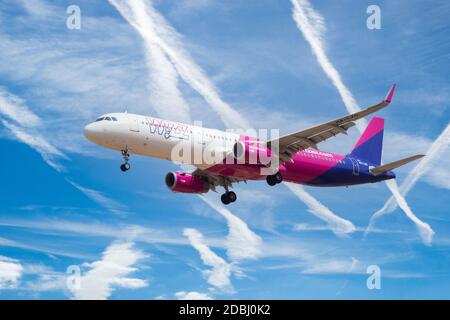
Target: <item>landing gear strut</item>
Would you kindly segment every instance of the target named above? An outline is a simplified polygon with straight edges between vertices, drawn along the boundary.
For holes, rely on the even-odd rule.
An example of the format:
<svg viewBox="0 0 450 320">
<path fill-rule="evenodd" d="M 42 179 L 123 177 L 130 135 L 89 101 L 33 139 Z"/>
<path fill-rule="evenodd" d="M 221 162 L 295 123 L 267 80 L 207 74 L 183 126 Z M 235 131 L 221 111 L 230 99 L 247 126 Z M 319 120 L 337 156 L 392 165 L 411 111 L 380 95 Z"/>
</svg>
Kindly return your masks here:
<svg viewBox="0 0 450 320">
<path fill-rule="evenodd" d="M 273 186 L 282 182 L 283 181 L 283 177 L 280 172 L 276 172 L 278 173 L 272 175 L 268 175 L 266 178 L 267 183 L 271 186 Z"/>
<path fill-rule="evenodd" d="M 122 172 L 128 171 L 130 169 L 129 158 L 130 156 L 127 150 L 123 150 L 121 151 L 124 162 L 125 163 L 121 164 L 120 168 Z"/>
</svg>

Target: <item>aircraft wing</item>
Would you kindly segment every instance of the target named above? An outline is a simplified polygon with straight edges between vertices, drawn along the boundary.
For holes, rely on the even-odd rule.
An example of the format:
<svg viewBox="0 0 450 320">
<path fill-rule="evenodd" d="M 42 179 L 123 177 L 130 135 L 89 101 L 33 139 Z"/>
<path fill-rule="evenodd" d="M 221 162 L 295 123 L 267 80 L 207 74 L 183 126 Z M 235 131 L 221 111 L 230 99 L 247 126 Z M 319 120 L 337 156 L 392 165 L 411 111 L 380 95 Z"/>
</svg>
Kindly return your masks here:
<svg viewBox="0 0 450 320">
<path fill-rule="evenodd" d="M 360 119 L 381 109 L 389 105 L 392 100 L 396 84 L 394 84 L 383 101 L 375 105 L 355 113 L 312 127 L 308 129 L 293 133 L 268 142 L 268 147 L 270 148 L 274 142 L 278 140 L 279 152 L 279 157 L 280 163 L 291 160 L 291 157 L 296 153 L 309 147 L 317 149 L 317 144 L 341 133 L 346 134 L 349 128 L 355 125 L 354 121 Z"/>
<path fill-rule="evenodd" d="M 246 180 L 228 176 L 218 175 L 210 173 L 204 170 L 198 169 L 198 168 L 192 172 L 192 175 L 195 176 L 201 177 L 207 181 L 210 185 L 211 189 L 215 190 L 216 185 L 217 186 L 226 186 L 231 187 L 233 183 L 237 183 L 242 181 L 246 182 Z"/>
</svg>

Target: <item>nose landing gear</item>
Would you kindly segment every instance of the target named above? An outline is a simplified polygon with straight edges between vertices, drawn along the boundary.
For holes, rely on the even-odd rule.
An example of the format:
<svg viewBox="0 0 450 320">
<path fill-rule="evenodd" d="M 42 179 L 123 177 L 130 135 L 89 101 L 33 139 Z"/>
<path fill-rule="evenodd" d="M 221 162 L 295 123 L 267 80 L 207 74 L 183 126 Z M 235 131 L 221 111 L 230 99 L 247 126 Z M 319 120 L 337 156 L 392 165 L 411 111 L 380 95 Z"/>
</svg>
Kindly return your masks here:
<svg viewBox="0 0 450 320">
<path fill-rule="evenodd" d="M 128 171 L 130 169 L 129 158 L 130 156 L 127 150 L 123 150 L 121 151 L 124 162 L 120 167 L 121 171 L 124 172 Z"/>
</svg>

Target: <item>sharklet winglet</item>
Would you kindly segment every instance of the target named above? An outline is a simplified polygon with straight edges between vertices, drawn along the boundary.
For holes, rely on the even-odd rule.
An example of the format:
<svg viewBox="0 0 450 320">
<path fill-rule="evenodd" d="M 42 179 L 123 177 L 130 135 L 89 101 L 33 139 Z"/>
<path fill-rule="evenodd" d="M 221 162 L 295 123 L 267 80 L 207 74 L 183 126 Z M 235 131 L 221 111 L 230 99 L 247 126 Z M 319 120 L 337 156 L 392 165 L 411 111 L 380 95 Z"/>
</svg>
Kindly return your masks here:
<svg viewBox="0 0 450 320">
<path fill-rule="evenodd" d="M 384 102 L 389 103 L 391 103 L 394 93 L 396 86 L 396 84 L 393 84 L 386 97 L 384 101 Z"/>
</svg>

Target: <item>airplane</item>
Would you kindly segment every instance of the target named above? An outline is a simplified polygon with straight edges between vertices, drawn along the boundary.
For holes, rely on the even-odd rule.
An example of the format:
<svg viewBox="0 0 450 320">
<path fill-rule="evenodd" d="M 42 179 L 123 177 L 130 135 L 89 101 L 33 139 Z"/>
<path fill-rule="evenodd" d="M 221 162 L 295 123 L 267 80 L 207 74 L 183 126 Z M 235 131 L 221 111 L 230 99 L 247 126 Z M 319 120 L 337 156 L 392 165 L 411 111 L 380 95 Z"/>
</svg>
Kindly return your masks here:
<svg viewBox="0 0 450 320">
<path fill-rule="evenodd" d="M 355 125 L 355 121 L 386 107 L 391 103 L 396 87 L 395 83 L 382 102 L 352 114 L 303 130 L 268 141 L 249 136 L 146 116 L 128 113 L 109 113 L 101 116 L 84 128 L 84 134 L 87 139 L 101 146 L 120 151 L 125 162 L 119 167 L 124 172 L 130 169 L 129 156 L 135 154 L 194 165 L 196 169 L 192 172 L 180 171 L 168 172 L 165 177 L 165 183 L 172 192 L 202 194 L 222 186 L 225 190 L 221 197 L 222 203 L 226 205 L 235 202 L 237 198 L 236 193 L 230 190 L 234 183 L 256 180 L 266 180 L 271 187 L 283 181 L 312 186 L 323 187 L 349 186 L 358 184 L 373 183 L 396 178 L 395 174 L 392 170 L 424 156 L 420 154 L 382 165 L 381 161 L 384 126 L 384 118 L 373 117 L 349 154 L 341 155 L 319 150 L 317 144 L 339 134 L 347 134 L 347 130 Z M 193 160 L 192 154 L 204 155 L 207 150 L 215 154 L 214 161 L 206 161 L 202 158 Z M 173 152 L 182 145 L 181 152 L 175 157 Z M 183 153 L 191 155 L 179 160 Z M 270 169 L 272 162 L 279 164 Z"/>
</svg>

